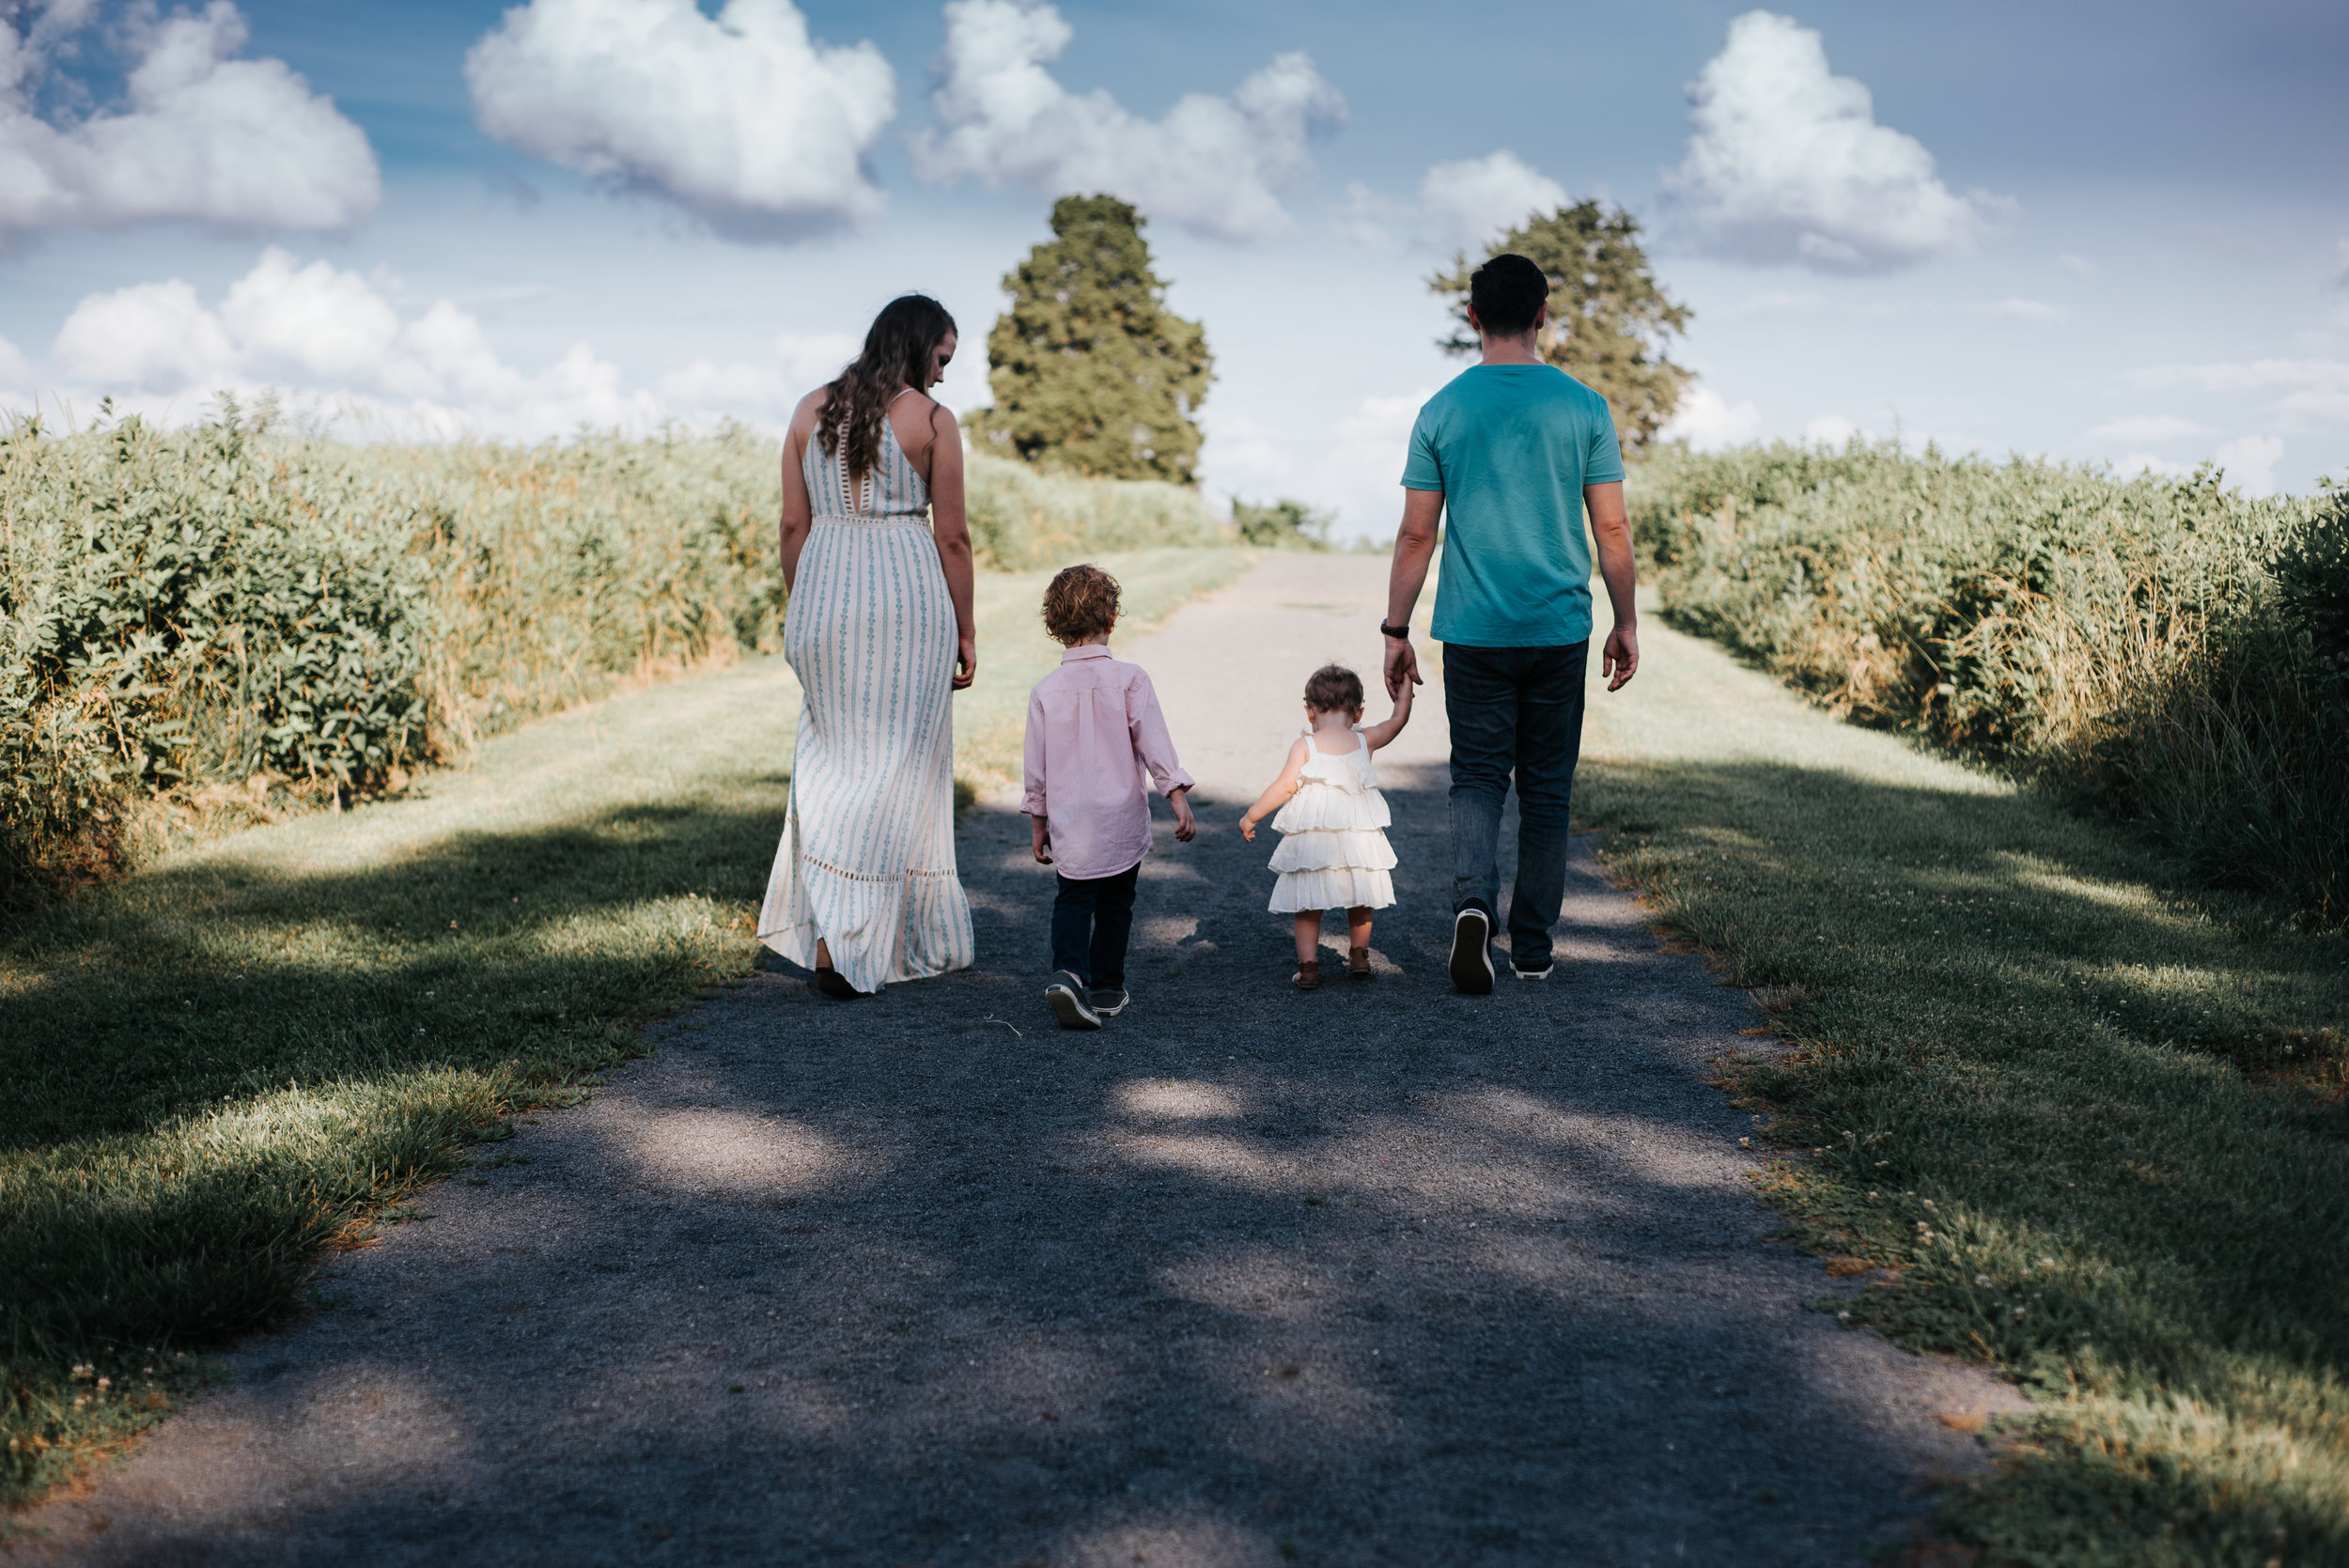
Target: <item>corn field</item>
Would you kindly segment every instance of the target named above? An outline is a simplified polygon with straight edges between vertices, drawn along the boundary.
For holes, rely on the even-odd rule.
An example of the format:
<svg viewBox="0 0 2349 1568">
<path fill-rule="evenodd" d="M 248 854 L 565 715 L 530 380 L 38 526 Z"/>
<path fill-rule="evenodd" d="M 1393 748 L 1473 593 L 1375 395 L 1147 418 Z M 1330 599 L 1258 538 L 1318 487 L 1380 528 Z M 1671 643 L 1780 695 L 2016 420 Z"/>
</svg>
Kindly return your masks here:
<svg viewBox="0 0 2349 1568">
<path fill-rule="evenodd" d="M 2193 876 L 2269 893 L 2328 924 L 2349 916 L 2349 490 L 2309 498 L 2247 499 L 2206 471 L 2187 480 L 2116 479 L 2097 471 L 2021 459 L 2002 463 L 1856 442 L 1840 451 L 1776 445 L 1707 456 L 1668 451 L 1641 465 L 1630 485 L 1636 532 L 1654 560 L 1674 621 L 1737 648 L 1837 712 L 2055 786 L 2157 834 Z"/>
</svg>

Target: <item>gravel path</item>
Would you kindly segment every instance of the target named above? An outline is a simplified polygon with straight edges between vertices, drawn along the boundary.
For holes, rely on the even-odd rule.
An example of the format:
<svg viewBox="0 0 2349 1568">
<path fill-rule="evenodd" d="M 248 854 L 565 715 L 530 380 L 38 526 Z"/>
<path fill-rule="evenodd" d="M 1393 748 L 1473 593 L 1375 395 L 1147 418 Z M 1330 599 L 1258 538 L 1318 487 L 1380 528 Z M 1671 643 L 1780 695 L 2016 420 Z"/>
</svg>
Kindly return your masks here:
<svg viewBox="0 0 2349 1568">
<path fill-rule="evenodd" d="M 1177 848 L 1164 815 L 1137 913 L 1133 1010 L 1093 1036 L 1055 1032 L 1039 1000 L 1050 875 L 1028 862 L 1023 820 L 1001 805 L 970 812 L 961 839 L 984 968 L 843 1005 L 776 971 L 706 1007 L 583 1108 L 532 1118 L 484 1157 L 521 1157 L 424 1195 L 433 1216 L 336 1263 L 324 1288 L 336 1304 L 234 1358 L 238 1376 L 79 1495 L 33 1514 L 19 1560 L 105 1563 L 1015 1565 L 1855 1563 L 1930 1506 L 1921 1477 L 1981 1464 L 1979 1444 L 1949 1422 L 2020 1402 L 1980 1373 L 1903 1354 L 1798 1304 L 1831 1288 L 1818 1264 L 1767 1242 L 1735 1112 L 1702 1073 L 1758 1016 L 1693 958 L 1669 956 L 1584 854 L 1570 883 L 1559 978 L 1470 1001 L 1445 985 L 1443 730 L 1437 691 L 1380 768 L 1395 809 L 1401 904 L 1379 920 L 1377 981 L 1289 991 L 1287 919 L 1264 913 L 1270 836 L 1243 846 L 1233 824 L 1296 732 L 1302 676 L 1330 655 L 1374 667 L 1383 561 L 1282 556 L 1122 653 L 1152 670 L 1205 800 L 1199 841 Z"/>
</svg>

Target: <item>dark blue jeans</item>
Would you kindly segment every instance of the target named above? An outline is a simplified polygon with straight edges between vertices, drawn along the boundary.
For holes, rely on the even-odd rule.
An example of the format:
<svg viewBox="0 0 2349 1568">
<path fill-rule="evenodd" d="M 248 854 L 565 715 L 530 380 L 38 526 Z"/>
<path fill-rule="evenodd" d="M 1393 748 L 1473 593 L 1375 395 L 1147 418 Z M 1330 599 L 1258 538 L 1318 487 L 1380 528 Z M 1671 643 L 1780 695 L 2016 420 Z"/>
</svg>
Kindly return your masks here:
<svg viewBox="0 0 2349 1568">
<path fill-rule="evenodd" d="M 1445 644 L 1442 681 L 1451 739 L 1450 815 L 1454 846 L 1454 912 L 1474 904 L 1492 915 L 1498 911 L 1498 842 L 1503 807 L 1514 773 L 1520 812 L 1517 867 L 1507 924 L 1515 967 L 1538 970 L 1551 962 L 1551 933 L 1560 910 L 1567 853 L 1571 790 L 1579 753 L 1589 641 L 1553 647 L 1489 648 Z"/>
<path fill-rule="evenodd" d="M 1073 972 L 1091 988 L 1121 989 L 1139 871 L 1139 864 L 1114 876 L 1090 879 L 1075 879 L 1056 875 L 1057 889 L 1051 923 L 1053 968 Z"/>
</svg>

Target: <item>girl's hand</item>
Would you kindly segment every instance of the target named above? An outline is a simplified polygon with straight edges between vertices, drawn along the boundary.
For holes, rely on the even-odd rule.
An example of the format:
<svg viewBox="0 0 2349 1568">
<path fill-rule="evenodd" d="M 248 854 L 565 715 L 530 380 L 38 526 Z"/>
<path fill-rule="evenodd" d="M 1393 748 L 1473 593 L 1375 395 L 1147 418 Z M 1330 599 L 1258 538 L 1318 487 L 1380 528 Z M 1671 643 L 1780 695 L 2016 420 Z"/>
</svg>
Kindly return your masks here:
<svg viewBox="0 0 2349 1568">
<path fill-rule="evenodd" d="M 1240 820 L 1238 830 L 1244 842 L 1252 843 L 1257 819 L 1252 815 L 1244 815 Z"/>
</svg>

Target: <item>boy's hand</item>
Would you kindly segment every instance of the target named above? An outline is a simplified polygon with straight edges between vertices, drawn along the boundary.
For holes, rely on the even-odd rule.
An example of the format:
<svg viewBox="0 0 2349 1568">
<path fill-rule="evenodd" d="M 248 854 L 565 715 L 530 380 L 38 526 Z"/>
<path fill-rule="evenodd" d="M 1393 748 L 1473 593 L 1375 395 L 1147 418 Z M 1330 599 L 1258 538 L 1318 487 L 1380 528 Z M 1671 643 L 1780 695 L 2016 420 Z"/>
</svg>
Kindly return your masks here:
<svg viewBox="0 0 2349 1568">
<path fill-rule="evenodd" d="M 1197 831 L 1195 818 L 1188 800 L 1189 788 L 1178 788 L 1169 800 L 1176 820 L 1175 836 L 1178 842 L 1189 843 L 1194 838 Z"/>
<path fill-rule="evenodd" d="M 1041 816 L 1032 816 L 1032 851 L 1035 860 L 1041 864 L 1052 864 L 1048 819 Z"/>
</svg>

